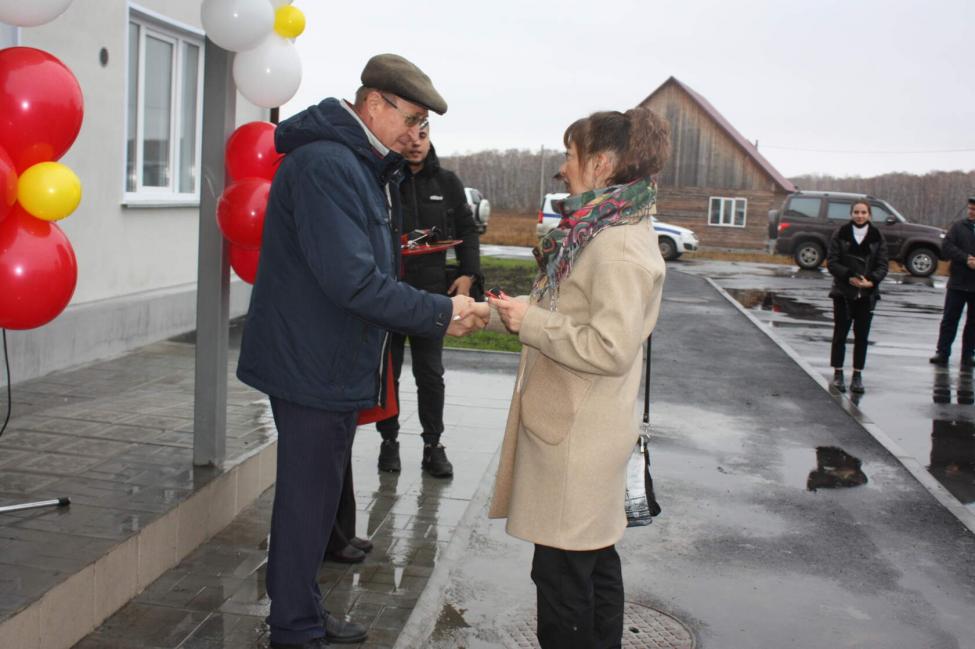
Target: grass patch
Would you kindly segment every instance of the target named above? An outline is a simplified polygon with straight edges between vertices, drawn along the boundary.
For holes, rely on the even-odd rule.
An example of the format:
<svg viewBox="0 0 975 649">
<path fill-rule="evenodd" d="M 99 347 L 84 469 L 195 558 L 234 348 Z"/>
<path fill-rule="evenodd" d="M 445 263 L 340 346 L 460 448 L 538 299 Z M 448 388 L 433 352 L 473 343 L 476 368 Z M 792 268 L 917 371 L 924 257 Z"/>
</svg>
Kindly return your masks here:
<svg viewBox="0 0 975 649">
<path fill-rule="evenodd" d="M 517 336 L 512 334 L 489 331 L 479 331 L 463 337 L 445 336 L 444 341 L 444 346 L 450 348 L 475 349 L 491 351 L 520 352 L 522 346 Z"/>
</svg>

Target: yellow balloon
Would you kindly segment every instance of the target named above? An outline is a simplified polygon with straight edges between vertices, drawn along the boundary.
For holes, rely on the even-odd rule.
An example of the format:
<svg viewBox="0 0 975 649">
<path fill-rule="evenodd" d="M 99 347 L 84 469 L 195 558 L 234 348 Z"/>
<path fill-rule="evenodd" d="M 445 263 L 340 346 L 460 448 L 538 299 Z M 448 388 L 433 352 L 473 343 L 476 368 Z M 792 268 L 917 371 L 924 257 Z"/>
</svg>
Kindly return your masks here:
<svg viewBox="0 0 975 649">
<path fill-rule="evenodd" d="M 304 31 L 306 22 L 303 12 L 299 9 L 291 5 L 284 5 L 276 10 L 274 28 L 277 34 L 283 37 L 292 39 L 296 38 Z"/>
<path fill-rule="evenodd" d="M 48 221 L 58 221 L 70 215 L 77 207 L 80 202 L 82 194 L 81 182 L 77 175 L 66 165 L 56 162 L 43 162 L 31 166 L 20 175 L 18 182 L 18 201 L 24 209 L 34 217 Z"/>
</svg>

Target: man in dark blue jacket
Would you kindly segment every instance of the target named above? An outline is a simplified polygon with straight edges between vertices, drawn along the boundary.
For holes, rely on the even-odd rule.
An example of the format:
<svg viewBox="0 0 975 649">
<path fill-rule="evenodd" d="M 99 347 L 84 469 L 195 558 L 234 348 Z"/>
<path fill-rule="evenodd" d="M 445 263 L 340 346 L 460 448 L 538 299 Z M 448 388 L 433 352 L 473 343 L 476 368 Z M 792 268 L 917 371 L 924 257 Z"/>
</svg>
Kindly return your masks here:
<svg viewBox="0 0 975 649">
<path fill-rule="evenodd" d="M 244 382 L 269 395 L 278 435 L 277 475 L 266 583 L 271 602 L 269 620 L 271 649 L 318 648 L 334 642 L 358 642 L 365 638 L 365 629 L 323 610 L 316 576 L 335 516 L 359 410 L 376 406 L 382 392 L 385 357 L 390 331 L 433 338 L 463 333 L 483 325 L 470 297 L 429 294 L 398 281 L 400 213 L 398 185 L 403 172 L 402 150 L 417 138 L 430 110 L 443 115 L 448 106 L 424 73 L 404 58 L 388 53 L 371 58 L 364 69 L 354 105 L 331 97 L 279 124 L 274 137 L 277 150 L 286 155 L 273 182 L 267 208 L 260 261 L 243 338 L 237 376 Z"/>
<path fill-rule="evenodd" d="M 950 262 L 950 272 L 946 292 L 944 310 L 935 355 L 930 358 L 930 362 L 939 365 L 946 365 L 949 357 L 963 309 L 967 306 L 966 323 L 962 333 L 961 367 L 969 369 L 975 365 L 973 358 L 975 354 L 975 196 L 969 196 L 967 208 L 967 218 L 959 220 L 952 224 L 943 242 L 942 248 L 943 254 Z"/>
</svg>

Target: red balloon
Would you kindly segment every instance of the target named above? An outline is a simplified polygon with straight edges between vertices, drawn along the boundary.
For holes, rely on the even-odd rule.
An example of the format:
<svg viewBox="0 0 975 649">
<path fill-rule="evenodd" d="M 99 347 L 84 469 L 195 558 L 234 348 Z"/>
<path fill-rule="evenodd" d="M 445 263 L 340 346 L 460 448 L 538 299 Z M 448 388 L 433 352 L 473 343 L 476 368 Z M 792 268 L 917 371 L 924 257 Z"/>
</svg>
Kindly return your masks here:
<svg viewBox="0 0 975 649">
<path fill-rule="evenodd" d="M 77 263 L 75 254 L 66 235 L 55 224 L 32 217 L 18 204 L 0 225 L 0 328 L 15 329 L 30 329 L 46 324 L 62 312 L 72 297 L 77 281 Z"/>
<path fill-rule="evenodd" d="M 17 199 L 18 177 L 12 160 L 4 149 L 0 146 L 0 221 L 3 221 L 13 206 Z"/>
<path fill-rule="evenodd" d="M 231 182 L 251 177 L 272 180 L 283 157 L 276 150 L 274 144 L 275 125 L 269 122 L 250 122 L 237 128 L 227 141 L 225 159 L 228 176 Z"/>
<path fill-rule="evenodd" d="M 218 226 L 225 237 L 234 244 L 246 248 L 258 248 L 261 244 L 264 220 L 271 183 L 267 180 L 259 178 L 245 178 L 227 187 L 220 197 L 216 212 Z"/>
<path fill-rule="evenodd" d="M 80 130 L 83 116 L 83 97 L 79 83 L 70 70 L 59 59 L 44 51 L 26 47 L 13 47 L 0 50 L 0 145 L 6 149 L 19 173 L 39 162 L 58 160 L 69 148 Z"/>
<path fill-rule="evenodd" d="M 257 272 L 260 252 L 260 249 L 249 249 L 240 247 L 230 243 L 229 259 L 231 266 L 235 272 L 241 279 L 249 284 L 253 284 L 255 280 Z"/>
</svg>

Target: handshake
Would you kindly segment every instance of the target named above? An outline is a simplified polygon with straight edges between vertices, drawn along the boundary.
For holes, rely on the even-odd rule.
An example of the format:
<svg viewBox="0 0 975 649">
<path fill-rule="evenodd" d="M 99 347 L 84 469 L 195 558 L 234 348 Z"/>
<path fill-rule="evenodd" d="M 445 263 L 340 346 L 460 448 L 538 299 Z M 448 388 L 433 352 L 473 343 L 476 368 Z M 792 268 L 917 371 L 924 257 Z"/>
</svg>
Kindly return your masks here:
<svg viewBox="0 0 975 649">
<path fill-rule="evenodd" d="M 468 296 L 464 295 L 456 295 L 451 298 L 453 305 L 452 319 L 447 331 L 447 335 L 458 336 L 463 336 L 482 329 L 487 325 L 490 317 L 490 310 L 488 304 L 484 302 L 478 303 Z"/>
</svg>

